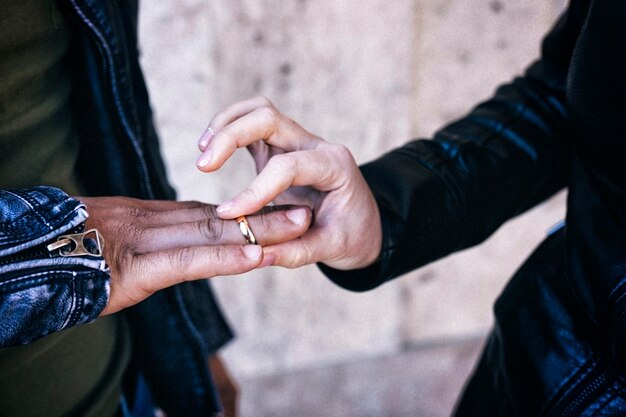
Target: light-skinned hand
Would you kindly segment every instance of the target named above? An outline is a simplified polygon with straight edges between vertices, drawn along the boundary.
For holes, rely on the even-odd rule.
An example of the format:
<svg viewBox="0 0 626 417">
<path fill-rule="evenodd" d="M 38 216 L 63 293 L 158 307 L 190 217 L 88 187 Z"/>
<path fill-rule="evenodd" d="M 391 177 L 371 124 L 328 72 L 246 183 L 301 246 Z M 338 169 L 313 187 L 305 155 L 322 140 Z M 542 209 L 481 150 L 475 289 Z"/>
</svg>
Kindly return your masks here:
<svg viewBox="0 0 626 417">
<path fill-rule="evenodd" d="M 263 247 L 265 254 L 277 258 L 273 264 L 292 268 L 320 261 L 334 268 L 347 270 L 368 266 L 378 258 L 381 249 L 382 233 L 379 212 L 376 202 L 351 153 L 345 146 L 330 143 L 308 132 L 298 124 L 278 111 L 269 100 L 261 97 L 236 103 L 222 111 L 213 118 L 198 144 L 202 153 L 196 164 L 201 171 L 208 172 L 218 170 L 237 148 L 247 147 L 255 160 L 258 175 L 247 188 L 216 209 L 220 217 L 230 219 L 256 211 L 273 201 L 279 204 L 305 204 L 313 209 L 314 221 L 310 229 L 300 238 Z"/>
</svg>

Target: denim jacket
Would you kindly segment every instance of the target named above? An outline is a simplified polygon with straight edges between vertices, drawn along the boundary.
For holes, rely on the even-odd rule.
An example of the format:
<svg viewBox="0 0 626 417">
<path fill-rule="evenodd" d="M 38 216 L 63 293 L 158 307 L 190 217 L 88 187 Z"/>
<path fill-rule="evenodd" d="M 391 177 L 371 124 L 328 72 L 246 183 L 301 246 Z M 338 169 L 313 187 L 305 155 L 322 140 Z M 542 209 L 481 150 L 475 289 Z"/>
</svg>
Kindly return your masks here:
<svg viewBox="0 0 626 417">
<path fill-rule="evenodd" d="M 138 61 L 137 36 L 137 1 L 62 0 L 61 4 L 70 21 L 73 33 L 68 62 L 71 66 L 73 82 L 72 105 L 80 141 L 77 172 L 89 195 L 117 195 L 148 199 L 174 199 L 175 195 L 166 178 L 145 85 Z M 58 189 L 43 186 L 25 190 L 0 190 L 0 342 L 3 346 L 25 344 L 56 331 L 94 320 L 107 304 L 109 290 L 109 272 L 103 258 L 97 254 L 74 257 L 61 257 L 57 250 L 48 251 L 48 245 L 63 235 L 81 232 L 88 214 L 83 204 Z M 138 305 L 124 311 L 132 328 L 134 350 L 129 381 L 141 373 L 148 382 L 158 404 L 169 416 L 210 416 L 219 414 L 220 404 L 207 364 L 207 357 L 233 337 L 205 280 L 186 283 L 158 292 Z"/>
</svg>

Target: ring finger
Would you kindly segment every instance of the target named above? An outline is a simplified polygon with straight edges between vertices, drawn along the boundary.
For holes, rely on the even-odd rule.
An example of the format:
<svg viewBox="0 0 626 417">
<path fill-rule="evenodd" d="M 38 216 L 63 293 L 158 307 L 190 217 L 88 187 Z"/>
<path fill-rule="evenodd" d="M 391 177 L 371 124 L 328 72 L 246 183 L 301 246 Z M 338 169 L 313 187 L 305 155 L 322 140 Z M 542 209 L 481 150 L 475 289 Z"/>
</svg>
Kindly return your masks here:
<svg viewBox="0 0 626 417">
<path fill-rule="evenodd" d="M 245 244 L 247 243 L 236 221 L 212 218 L 192 222 L 148 228 L 141 232 L 136 249 L 138 253 L 146 253 L 154 251 L 193 246 Z M 293 239 L 303 234 L 308 228 L 311 222 L 311 210 L 307 207 L 294 206 L 288 209 L 284 207 L 268 207 L 261 213 L 247 216 L 248 223 L 258 243 L 262 245 L 270 245 Z"/>
</svg>

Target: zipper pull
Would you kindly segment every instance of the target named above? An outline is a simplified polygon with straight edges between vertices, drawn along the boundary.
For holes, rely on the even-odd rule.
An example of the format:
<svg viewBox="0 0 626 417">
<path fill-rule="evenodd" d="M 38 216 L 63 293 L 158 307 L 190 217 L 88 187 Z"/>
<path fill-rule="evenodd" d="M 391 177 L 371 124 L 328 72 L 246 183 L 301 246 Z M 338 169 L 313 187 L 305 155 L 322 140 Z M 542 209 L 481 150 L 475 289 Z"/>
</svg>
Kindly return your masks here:
<svg viewBox="0 0 626 417">
<path fill-rule="evenodd" d="M 56 242 L 47 245 L 47 251 L 52 252 L 59 249 L 59 255 L 65 257 L 84 256 L 101 257 L 103 256 L 104 240 L 98 229 L 92 229 L 82 233 L 74 234 L 70 234 L 59 236 Z"/>
</svg>

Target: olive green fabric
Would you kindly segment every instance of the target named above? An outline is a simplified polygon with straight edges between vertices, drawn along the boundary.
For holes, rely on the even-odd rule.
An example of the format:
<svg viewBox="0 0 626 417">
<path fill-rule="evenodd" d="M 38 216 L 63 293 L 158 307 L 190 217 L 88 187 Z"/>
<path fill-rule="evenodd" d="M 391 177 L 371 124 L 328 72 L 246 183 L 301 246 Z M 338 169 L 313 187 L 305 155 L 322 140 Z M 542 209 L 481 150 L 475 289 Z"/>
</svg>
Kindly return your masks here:
<svg viewBox="0 0 626 417">
<path fill-rule="evenodd" d="M 81 188 L 73 174 L 77 151 L 77 144 L 73 134 L 69 98 L 71 83 L 63 58 L 68 49 L 70 34 L 54 0 L 0 0 L 0 188 L 26 188 L 38 185 L 52 185 L 63 189 L 71 195 L 76 195 Z M 57 416 L 104 417 L 114 415 L 119 403 L 122 376 L 130 356 L 130 335 L 126 324 L 121 316 L 109 316 L 87 325 L 83 325 L 50 335 L 29 345 L 21 347 L 0 348 L 0 416 Z"/>
<path fill-rule="evenodd" d="M 71 194 L 78 191 L 75 187 L 76 181 L 73 175 L 77 152 L 77 143 L 71 132 L 71 114 L 68 110 L 68 98 L 71 86 L 69 75 L 62 59 L 69 45 L 69 31 L 53 0 L 22 0 L 18 1 L 0 0 L 0 188 L 24 188 L 35 185 L 51 185 L 63 187 Z"/>
<path fill-rule="evenodd" d="M 51 335 L 25 346 L 4 348 L 0 349 L 0 416 L 36 416 L 47 417 L 64 416 L 87 417 L 105 417 L 114 415 L 119 403 L 121 380 L 127 359 L 130 354 L 130 345 L 127 341 L 128 332 L 125 321 L 121 317 L 107 316 L 92 323 L 65 330 Z"/>
</svg>

